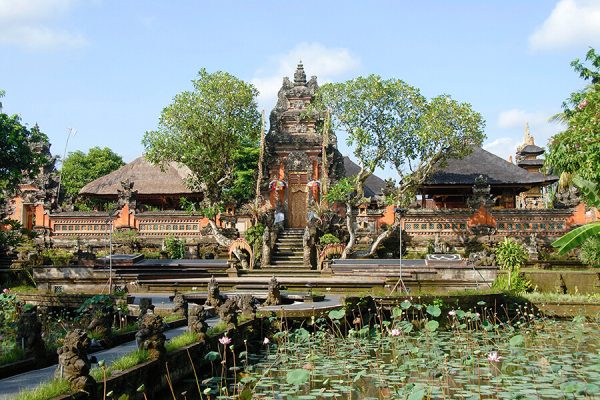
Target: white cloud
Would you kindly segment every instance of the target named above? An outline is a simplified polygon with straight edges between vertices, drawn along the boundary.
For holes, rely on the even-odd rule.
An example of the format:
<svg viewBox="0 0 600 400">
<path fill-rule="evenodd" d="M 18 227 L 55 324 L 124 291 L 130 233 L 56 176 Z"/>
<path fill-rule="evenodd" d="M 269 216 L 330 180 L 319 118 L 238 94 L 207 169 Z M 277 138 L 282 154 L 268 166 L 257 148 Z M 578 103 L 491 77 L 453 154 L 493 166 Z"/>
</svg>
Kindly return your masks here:
<svg viewBox="0 0 600 400">
<path fill-rule="evenodd" d="M 75 5 L 75 0 L 0 0 L 0 44 L 16 45 L 21 47 L 32 48 L 79 47 L 87 42 L 81 34 L 54 28 L 48 25 L 50 21 L 68 12 Z"/>
<path fill-rule="evenodd" d="M 575 46 L 595 46 L 600 44 L 600 1 L 596 0 L 560 0 L 556 5 L 548 18 L 529 36 L 529 45 L 531 49 L 538 50 L 546 50 L 567 48 Z"/>
<path fill-rule="evenodd" d="M 549 112 L 537 111 L 528 111 L 515 108 L 499 113 L 496 124 L 496 130 L 488 142 L 485 143 L 483 147 L 487 150 L 505 159 L 512 155 L 514 158 L 517 147 L 523 143 L 524 129 L 526 123 L 528 123 L 536 144 L 547 149 L 548 140 L 554 135 L 565 128 L 560 123 L 548 121 L 553 114 Z"/>
<path fill-rule="evenodd" d="M 319 43 L 300 43 L 286 53 L 270 57 L 268 65 L 258 70 L 252 82 L 260 92 L 259 101 L 260 107 L 269 110 L 274 107 L 277 93 L 281 86 L 283 77 L 292 77 L 298 62 L 302 60 L 308 77 L 316 75 L 320 84 L 334 79 L 359 67 L 361 61 L 344 48 L 329 48 Z"/>
</svg>

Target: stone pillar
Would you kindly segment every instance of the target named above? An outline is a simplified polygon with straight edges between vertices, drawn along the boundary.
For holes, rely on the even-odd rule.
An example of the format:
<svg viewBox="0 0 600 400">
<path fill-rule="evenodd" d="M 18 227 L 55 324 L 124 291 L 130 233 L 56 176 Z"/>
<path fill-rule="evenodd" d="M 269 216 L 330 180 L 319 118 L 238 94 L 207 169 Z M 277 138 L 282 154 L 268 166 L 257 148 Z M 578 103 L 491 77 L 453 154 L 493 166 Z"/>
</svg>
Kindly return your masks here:
<svg viewBox="0 0 600 400">
<path fill-rule="evenodd" d="M 55 375 L 59 378 L 67 379 L 70 383 L 72 389 L 89 393 L 90 399 L 96 399 L 96 381 L 89 374 L 91 363 L 88 357 L 88 353 L 90 341 L 85 330 L 80 329 L 76 329 L 66 334 L 63 346 L 58 349 L 59 360 L 59 365 Z"/>
<path fill-rule="evenodd" d="M 17 333 L 16 337 L 17 345 L 22 347 L 27 358 L 32 357 L 39 361 L 44 359 L 46 355 L 46 351 L 44 342 L 42 338 L 42 325 L 37 315 L 37 311 L 34 309 L 22 313 L 17 322 Z"/>
</svg>

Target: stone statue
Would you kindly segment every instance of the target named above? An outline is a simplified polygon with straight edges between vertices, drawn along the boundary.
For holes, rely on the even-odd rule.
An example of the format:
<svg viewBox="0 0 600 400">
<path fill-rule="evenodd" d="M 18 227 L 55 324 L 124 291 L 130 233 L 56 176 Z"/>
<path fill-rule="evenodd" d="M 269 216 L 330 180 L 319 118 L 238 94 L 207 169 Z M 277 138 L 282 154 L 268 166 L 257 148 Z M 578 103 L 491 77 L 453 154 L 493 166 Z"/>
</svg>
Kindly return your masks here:
<svg viewBox="0 0 600 400">
<path fill-rule="evenodd" d="M 202 305 L 191 304 L 189 308 L 188 319 L 188 326 L 189 330 L 204 339 L 208 328 L 206 321 L 208 314 Z"/>
<path fill-rule="evenodd" d="M 537 237 L 536 233 L 532 232 L 530 235 L 528 243 L 525 243 L 525 247 L 528 252 L 528 256 L 529 260 L 533 261 L 537 261 L 539 258 L 539 254 L 537 246 Z"/>
<path fill-rule="evenodd" d="M 137 205 L 136 196 L 137 198 L 137 190 L 133 190 L 134 182 L 129 181 L 129 179 L 124 180 L 126 181 L 121 181 L 121 185 L 122 189 L 117 189 L 118 197 L 118 204 L 121 208 L 128 204 L 130 210 L 135 210 Z"/>
<path fill-rule="evenodd" d="M 142 298 L 140 299 L 139 312 L 138 319 L 141 320 L 141 319 L 148 311 L 152 305 L 152 298 Z"/>
<path fill-rule="evenodd" d="M 91 316 L 91 320 L 86 329 L 90 331 L 96 332 L 99 336 L 103 338 L 109 338 L 112 332 L 112 325 L 114 314 L 114 306 L 105 304 L 99 303 L 93 305 L 89 312 L 90 312 Z"/>
<path fill-rule="evenodd" d="M 44 359 L 46 354 L 45 344 L 42 338 L 42 325 L 38 317 L 36 309 L 32 309 L 21 314 L 17 322 L 17 333 L 16 338 L 17 346 L 21 346 L 25 353 L 26 357 L 32 357 L 39 361 Z"/>
<path fill-rule="evenodd" d="M 441 241 L 441 237 L 439 233 L 436 233 L 433 245 L 434 253 L 435 254 L 444 254 L 448 253 L 448 248 L 447 244 Z"/>
<path fill-rule="evenodd" d="M 204 305 L 215 307 L 219 307 L 222 303 L 222 297 L 220 294 L 219 285 L 213 275 L 207 287 L 207 299 Z"/>
<path fill-rule="evenodd" d="M 256 316 L 257 302 L 256 298 L 249 294 L 243 294 L 238 296 L 237 297 L 237 306 L 241 311 L 242 316 L 249 318 L 253 318 Z"/>
<path fill-rule="evenodd" d="M 89 392 L 90 398 L 96 398 L 96 381 L 89 374 L 91 365 L 91 361 L 88 357 L 88 353 L 90 341 L 85 330 L 81 329 L 76 329 L 65 335 L 63 346 L 57 350 L 59 356 L 58 361 L 59 366 L 56 372 L 57 377 L 61 377 L 69 381 L 74 390 Z"/>
<path fill-rule="evenodd" d="M 470 254 L 468 259 L 468 263 L 475 266 L 496 266 L 496 259 L 495 254 L 485 249 L 479 252 L 474 252 Z"/>
<path fill-rule="evenodd" d="M 150 359 L 162 359 L 166 354 L 165 344 L 166 338 L 163 333 L 164 329 L 164 325 L 162 317 L 151 312 L 149 312 L 143 316 L 139 324 L 140 328 L 135 336 L 137 345 L 139 349 L 148 350 Z"/>
<path fill-rule="evenodd" d="M 223 322 L 226 324 L 226 330 L 229 331 L 237 329 L 238 321 L 237 313 L 239 309 L 237 303 L 236 299 L 232 298 L 228 298 L 218 309 L 218 313 L 221 320 Z"/>
<path fill-rule="evenodd" d="M 280 284 L 274 275 L 269 282 L 267 298 L 263 304 L 263 306 L 275 306 L 281 304 Z"/>
<path fill-rule="evenodd" d="M 176 293 L 173 299 L 174 306 L 172 310 L 173 313 L 182 315 L 185 318 L 187 318 L 188 312 L 188 303 L 184 298 L 182 294 L 178 293 Z"/>
<path fill-rule="evenodd" d="M 494 205 L 494 200 L 491 194 L 491 188 L 486 178 L 480 175 L 475 179 L 475 183 L 472 188 L 472 194 L 467 200 L 468 206 L 473 209 L 479 209 L 482 205 L 485 207 L 490 207 Z"/>
</svg>

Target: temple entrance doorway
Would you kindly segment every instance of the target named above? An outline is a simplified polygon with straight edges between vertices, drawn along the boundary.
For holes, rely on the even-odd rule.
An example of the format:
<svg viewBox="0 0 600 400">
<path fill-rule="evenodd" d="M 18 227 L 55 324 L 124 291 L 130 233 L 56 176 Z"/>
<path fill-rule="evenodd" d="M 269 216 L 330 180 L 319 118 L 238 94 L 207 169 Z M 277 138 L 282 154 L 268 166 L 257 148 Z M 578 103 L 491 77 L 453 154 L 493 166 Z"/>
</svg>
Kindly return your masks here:
<svg viewBox="0 0 600 400">
<path fill-rule="evenodd" d="M 291 185 L 288 200 L 288 212 L 289 228 L 303 228 L 306 226 L 307 214 L 307 194 L 305 185 Z"/>
</svg>

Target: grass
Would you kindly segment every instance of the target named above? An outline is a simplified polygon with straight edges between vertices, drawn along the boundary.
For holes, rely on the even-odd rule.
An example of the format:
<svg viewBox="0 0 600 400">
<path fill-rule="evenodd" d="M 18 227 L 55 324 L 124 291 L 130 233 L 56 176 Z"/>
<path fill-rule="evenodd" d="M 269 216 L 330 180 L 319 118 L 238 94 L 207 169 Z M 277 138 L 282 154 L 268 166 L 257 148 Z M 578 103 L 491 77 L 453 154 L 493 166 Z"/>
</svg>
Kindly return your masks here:
<svg viewBox="0 0 600 400">
<path fill-rule="evenodd" d="M 209 336 L 217 335 L 223 332 L 227 329 L 227 324 L 222 321 L 220 321 L 212 327 L 208 328 L 207 333 L 208 337 Z"/>
<path fill-rule="evenodd" d="M 24 350 L 17 346 L 13 346 L 11 350 L 5 351 L 0 355 L 0 365 L 4 365 L 19 361 L 25 358 L 25 354 Z M 6 348 L 2 349 L 6 350 Z"/>
<path fill-rule="evenodd" d="M 38 289 L 34 286 L 28 285 L 17 285 L 19 286 L 10 287 L 10 291 L 16 293 L 26 294 L 31 293 L 38 293 Z"/>
<path fill-rule="evenodd" d="M 113 331 L 113 335 L 117 335 L 126 333 L 138 330 L 139 328 L 138 324 L 136 323 L 131 323 L 121 327 L 123 328 L 116 329 Z"/>
<path fill-rule="evenodd" d="M 551 293 L 547 293 L 534 292 L 530 293 L 526 293 L 521 296 L 525 297 L 528 300 L 534 303 L 550 302 L 567 303 L 600 303 L 600 293 L 592 294 L 571 294 Z"/>
<path fill-rule="evenodd" d="M 163 321 L 167 323 L 183 319 L 183 318 L 181 315 L 177 314 L 171 314 L 163 317 Z"/>
<path fill-rule="evenodd" d="M 114 371 L 123 371 L 131 368 L 146 361 L 148 361 L 149 357 L 147 350 L 136 350 L 132 352 L 127 354 L 126 354 L 115 360 L 106 368 L 106 376 L 110 377 Z M 96 381 L 101 382 L 103 381 L 103 373 L 101 368 L 97 367 L 91 370 L 90 374 Z"/>
<path fill-rule="evenodd" d="M 194 343 L 198 341 L 199 337 L 193 332 L 188 331 L 174 337 L 168 341 L 165 345 L 167 352 L 170 352 L 184 347 Z"/>
<path fill-rule="evenodd" d="M 40 384 L 36 388 L 19 392 L 12 400 L 45 400 L 69 393 L 71 389 L 68 381 L 64 379 L 53 379 L 53 380 Z"/>
</svg>

